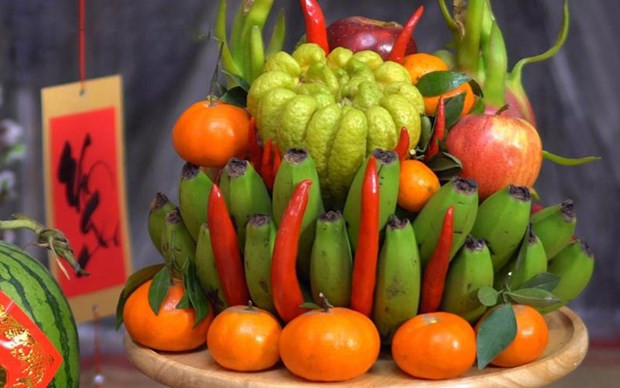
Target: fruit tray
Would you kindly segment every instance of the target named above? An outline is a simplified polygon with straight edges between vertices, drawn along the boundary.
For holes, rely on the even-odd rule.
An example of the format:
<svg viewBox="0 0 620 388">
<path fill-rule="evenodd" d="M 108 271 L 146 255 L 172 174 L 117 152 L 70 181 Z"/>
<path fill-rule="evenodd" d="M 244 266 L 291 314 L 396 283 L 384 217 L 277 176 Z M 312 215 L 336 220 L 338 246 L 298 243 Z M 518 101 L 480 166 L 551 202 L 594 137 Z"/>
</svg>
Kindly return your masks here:
<svg viewBox="0 0 620 388">
<path fill-rule="evenodd" d="M 588 330 L 578 315 L 568 308 L 564 308 L 544 316 L 549 328 L 549 341 L 546 351 L 538 360 L 520 367 L 506 368 L 487 367 L 483 370 L 472 369 L 463 376 L 457 379 L 437 381 L 415 379 L 401 372 L 387 354 L 382 354 L 371 370 L 364 375 L 353 380 L 337 383 L 329 383 L 330 386 L 374 387 L 379 386 L 447 386 L 471 387 L 492 386 L 522 386 L 526 387 L 543 386 L 559 379 L 576 369 L 585 356 L 588 346 Z M 229 371 L 218 366 L 210 356 L 206 347 L 192 352 L 174 353 L 157 352 L 134 343 L 128 335 L 123 339 L 128 356 L 137 369 L 154 380 L 172 387 L 195 387 L 199 386 L 218 387 L 277 387 L 308 386 L 317 384 L 296 377 L 281 366 L 257 373 L 242 373 Z"/>
</svg>

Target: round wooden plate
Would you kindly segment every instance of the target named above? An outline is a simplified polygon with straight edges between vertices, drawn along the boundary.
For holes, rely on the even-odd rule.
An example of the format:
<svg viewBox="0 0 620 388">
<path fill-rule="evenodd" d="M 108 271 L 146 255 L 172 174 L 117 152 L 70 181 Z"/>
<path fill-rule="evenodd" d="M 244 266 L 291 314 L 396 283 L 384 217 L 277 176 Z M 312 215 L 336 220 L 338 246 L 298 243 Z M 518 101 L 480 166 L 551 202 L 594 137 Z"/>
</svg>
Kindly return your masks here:
<svg viewBox="0 0 620 388">
<path fill-rule="evenodd" d="M 568 374 L 578 366 L 586 355 L 588 344 L 588 333 L 583 321 L 569 308 L 565 307 L 545 316 L 550 332 L 549 344 L 543 356 L 532 363 L 519 367 L 507 369 L 488 367 L 481 371 L 474 368 L 458 379 L 438 381 L 431 381 L 416 379 L 402 373 L 388 355 L 382 355 L 368 373 L 356 379 L 340 383 L 330 383 L 331 386 L 379 387 L 384 386 L 446 387 L 517 386 L 529 387 L 546 385 Z M 126 334 L 124 342 L 128 357 L 139 370 L 156 381 L 172 387 L 250 387 L 254 388 L 271 387 L 291 387 L 316 384 L 298 378 L 290 373 L 280 364 L 273 369 L 256 373 L 242 373 L 225 370 L 215 363 L 205 347 L 192 352 L 176 353 L 156 352 L 135 343 Z"/>
</svg>

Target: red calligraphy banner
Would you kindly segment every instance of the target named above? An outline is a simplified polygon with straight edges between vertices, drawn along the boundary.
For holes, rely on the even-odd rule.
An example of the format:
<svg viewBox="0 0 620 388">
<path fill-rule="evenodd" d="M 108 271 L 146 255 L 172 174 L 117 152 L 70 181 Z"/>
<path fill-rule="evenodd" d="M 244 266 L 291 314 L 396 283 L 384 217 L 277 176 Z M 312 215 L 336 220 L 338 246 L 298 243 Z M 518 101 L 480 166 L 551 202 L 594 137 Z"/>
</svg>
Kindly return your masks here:
<svg viewBox="0 0 620 388">
<path fill-rule="evenodd" d="M 80 94 L 80 82 L 43 89 L 42 94 L 43 105 L 44 159 L 48 224 L 64 232 L 75 252 L 75 256 L 82 267 L 90 275 L 79 277 L 71 273 L 68 279 L 53 263 L 52 268 L 64 292 L 67 296 L 78 321 L 92 319 L 92 306 L 97 305 L 102 315 L 112 314 L 119 294 L 131 270 L 131 262 L 126 214 L 121 93 L 120 77 L 109 77 L 85 82 L 85 94 Z"/>
</svg>

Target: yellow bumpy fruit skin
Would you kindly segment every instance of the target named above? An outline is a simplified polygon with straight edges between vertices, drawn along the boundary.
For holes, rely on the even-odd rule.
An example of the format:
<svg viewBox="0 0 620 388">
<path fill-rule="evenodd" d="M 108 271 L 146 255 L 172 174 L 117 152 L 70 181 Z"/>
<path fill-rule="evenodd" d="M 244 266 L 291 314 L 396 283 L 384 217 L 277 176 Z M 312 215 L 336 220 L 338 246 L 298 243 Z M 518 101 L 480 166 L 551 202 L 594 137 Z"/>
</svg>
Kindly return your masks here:
<svg viewBox="0 0 620 388">
<path fill-rule="evenodd" d="M 406 69 L 396 62 L 383 61 L 377 53 L 370 51 L 353 52 L 339 46 L 326 55 L 316 43 L 301 44 L 293 53 L 279 52 L 272 56 L 264 65 L 263 72 L 252 84 L 248 93 L 247 109 L 256 119 L 257 128 L 263 142 L 273 139 L 283 153 L 289 148 L 306 148 L 315 162 L 325 199 L 334 204 L 341 203 L 356 172 L 367 156 L 376 148 L 391 149 L 397 144 L 401 127 L 406 127 L 410 136 L 410 149 L 415 148 L 420 137 L 421 115 L 424 111 L 423 99 L 416 87 L 412 85 L 410 76 Z"/>
</svg>

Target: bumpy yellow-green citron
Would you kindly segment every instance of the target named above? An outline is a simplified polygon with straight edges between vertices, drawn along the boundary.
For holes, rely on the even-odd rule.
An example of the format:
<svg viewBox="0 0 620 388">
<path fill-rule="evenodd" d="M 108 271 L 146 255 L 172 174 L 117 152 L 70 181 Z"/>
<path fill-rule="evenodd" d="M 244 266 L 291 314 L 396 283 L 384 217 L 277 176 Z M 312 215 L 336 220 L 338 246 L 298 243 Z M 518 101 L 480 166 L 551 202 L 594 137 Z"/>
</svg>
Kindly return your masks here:
<svg viewBox="0 0 620 388">
<path fill-rule="evenodd" d="M 247 100 L 248 111 L 255 117 L 258 130 L 262 140 L 273 139 L 282 151 L 294 147 L 306 148 L 315 161 L 324 195 L 337 202 L 344 200 L 350 183 L 366 156 L 376 148 L 391 149 L 397 144 L 401 127 L 406 127 L 409 133 L 411 150 L 417 145 L 420 135 L 420 116 L 424 111 L 424 103 L 420 92 L 413 86 L 408 71 L 399 64 L 389 61 L 384 62 L 378 54 L 372 51 L 353 52 L 341 47 L 334 49 L 328 56 L 317 44 L 302 44 L 291 54 L 280 52 L 272 56 L 266 63 L 260 76 L 252 83 Z"/>
</svg>

